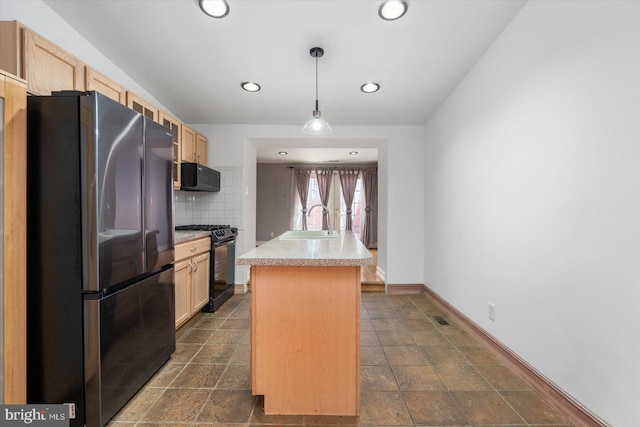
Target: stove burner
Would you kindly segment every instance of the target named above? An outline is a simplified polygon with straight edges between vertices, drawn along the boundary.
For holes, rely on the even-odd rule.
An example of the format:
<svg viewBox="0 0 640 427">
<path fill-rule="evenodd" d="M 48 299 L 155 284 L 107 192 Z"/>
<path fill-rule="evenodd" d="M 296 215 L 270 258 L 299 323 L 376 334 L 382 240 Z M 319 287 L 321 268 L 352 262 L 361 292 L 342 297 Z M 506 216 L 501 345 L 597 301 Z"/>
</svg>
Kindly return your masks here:
<svg viewBox="0 0 640 427">
<path fill-rule="evenodd" d="M 197 224 L 192 225 L 176 226 L 175 229 L 178 230 L 197 230 L 210 231 L 228 229 L 234 229 L 229 225 L 217 225 Z"/>
</svg>

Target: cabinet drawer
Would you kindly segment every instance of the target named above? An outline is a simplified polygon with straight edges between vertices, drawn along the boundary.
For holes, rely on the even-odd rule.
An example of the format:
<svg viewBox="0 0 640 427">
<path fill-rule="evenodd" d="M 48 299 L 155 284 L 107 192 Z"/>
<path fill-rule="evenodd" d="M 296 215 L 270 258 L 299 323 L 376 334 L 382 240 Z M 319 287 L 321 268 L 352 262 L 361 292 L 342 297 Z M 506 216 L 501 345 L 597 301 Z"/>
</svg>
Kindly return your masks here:
<svg viewBox="0 0 640 427">
<path fill-rule="evenodd" d="M 204 252 L 210 251 L 211 247 L 211 240 L 208 236 L 207 238 L 200 239 L 183 243 L 176 245 L 175 250 L 175 260 L 178 261 L 185 259 Z"/>
</svg>

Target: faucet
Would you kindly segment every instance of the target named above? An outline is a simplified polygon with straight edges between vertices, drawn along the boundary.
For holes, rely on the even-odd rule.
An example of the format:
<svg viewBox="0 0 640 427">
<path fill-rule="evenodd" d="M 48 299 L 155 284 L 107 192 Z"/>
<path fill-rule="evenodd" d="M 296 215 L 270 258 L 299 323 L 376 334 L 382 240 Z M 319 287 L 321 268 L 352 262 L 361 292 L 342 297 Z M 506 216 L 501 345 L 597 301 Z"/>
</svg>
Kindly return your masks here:
<svg viewBox="0 0 640 427">
<path fill-rule="evenodd" d="M 328 230 L 327 234 L 330 235 L 332 234 L 332 230 L 331 226 L 330 221 L 329 209 L 324 205 L 320 203 L 320 204 L 313 205 L 312 207 L 308 209 L 308 216 L 311 216 L 312 211 L 315 207 L 322 206 L 323 210 L 324 211 L 322 212 L 327 214 L 327 224 Z"/>
</svg>

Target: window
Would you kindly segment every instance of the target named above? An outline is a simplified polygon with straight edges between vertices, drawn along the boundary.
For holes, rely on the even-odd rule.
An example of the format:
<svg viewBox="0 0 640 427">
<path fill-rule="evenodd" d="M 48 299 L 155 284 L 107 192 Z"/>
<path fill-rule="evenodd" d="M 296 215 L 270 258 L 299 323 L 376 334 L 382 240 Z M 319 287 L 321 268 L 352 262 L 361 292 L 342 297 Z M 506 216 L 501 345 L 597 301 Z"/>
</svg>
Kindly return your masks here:
<svg viewBox="0 0 640 427">
<path fill-rule="evenodd" d="M 346 226 L 346 207 L 342 193 L 339 175 L 334 173 L 331 186 L 330 199 L 328 205 L 329 211 L 335 213 L 329 217 L 332 228 L 336 229 L 345 230 Z M 362 188 L 362 179 L 359 175 L 352 205 L 352 217 L 353 233 L 360 239 L 362 229 L 364 198 L 364 194 Z M 321 204 L 317 178 L 315 172 L 312 171 L 309 182 L 309 189 L 307 195 L 307 207 L 308 209 L 317 204 Z M 322 230 L 322 208 L 316 207 L 307 218 L 307 226 L 308 230 Z M 301 229 L 301 207 L 298 199 L 296 211 L 294 214 L 294 229 Z"/>
<path fill-rule="evenodd" d="M 318 183 L 315 172 L 312 172 L 310 177 L 309 188 L 307 195 L 307 208 L 309 209 L 313 206 L 317 204 L 321 204 L 321 200 L 319 192 Z M 311 215 L 307 217 L 307 226 L 308 230 L 322 230 L 322 217 L 323 209 L 320 207 L 316 207 L 311 213 Z"/>
</svg>

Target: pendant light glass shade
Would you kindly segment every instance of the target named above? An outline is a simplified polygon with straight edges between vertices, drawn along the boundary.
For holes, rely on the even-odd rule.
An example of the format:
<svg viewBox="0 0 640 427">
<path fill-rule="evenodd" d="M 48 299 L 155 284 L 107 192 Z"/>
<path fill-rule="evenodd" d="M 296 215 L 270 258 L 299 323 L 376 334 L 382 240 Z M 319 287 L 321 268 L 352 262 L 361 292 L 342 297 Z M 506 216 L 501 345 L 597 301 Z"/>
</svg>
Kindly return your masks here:
<svg viewBox="0 0 640 427">
<path fill-rule="evenodd" d="M 319 47 L 315 47 L 310 50 L 310 55 L 316 59 L 316 92 L 315 109 L 313 112 L 313 118 L 307 122 L 303 128 L 303 133 L 318 135 L 331 133 L 331 126 L 321 117 L 321 113 L 319 109 L 318 94 L 318 58 L 322 57 L 324 53 L 323 49 Z"/>
<path fill-rule="evenodd" d="M 309 134 L 317 134 L 315 135 L 323 134 L 327 134 L 331 132 L 331 128 L 329 124 L 323 119 L 322 119 L 320 111 L 313 111 L 313 118 L 306 123 L 303 129 L 303 132 Z"/>
</svg>

